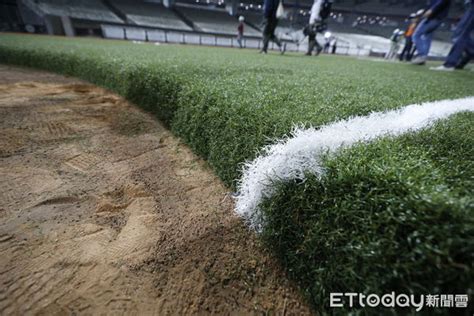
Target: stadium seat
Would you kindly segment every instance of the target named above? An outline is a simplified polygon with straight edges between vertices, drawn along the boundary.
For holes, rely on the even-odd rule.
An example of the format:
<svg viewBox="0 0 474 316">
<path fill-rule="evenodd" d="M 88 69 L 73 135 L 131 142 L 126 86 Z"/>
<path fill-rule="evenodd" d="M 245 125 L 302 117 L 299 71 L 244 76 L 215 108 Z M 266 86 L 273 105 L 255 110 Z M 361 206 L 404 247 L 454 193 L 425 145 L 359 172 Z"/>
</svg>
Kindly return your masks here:
<svg viewBox="0 0 474 316">
<path fill-rule="evenodd" d="M 114 5 L 126 16 L 128 21 L 134 24 L 141 26 L 157 27 L 161 28 L 190 31 L 193 30 L 171 10 L 160 4 L 142 2 L 139 6 L 133 1 L 122 1 L 114 2 Z"/>
<path fill-rule="evenodd" d="M 229 15 L 226 11 L 217 9 L 213 10 L 193 8 L 189 7 L 180 6 L 176 8 L 185 16 L 192 21 L 194 25 L 199 31 L 206 32 L 224 34 L 236 34 L 238 22 L 235 17 Z M 260 36 L 261 32 L 255 29 L 250 26 L 247 26 L 244 32 L 245 35 L 254 36 Z"/>
<path fill-rule="evenodd" d="M 42 0 L 38 2 L 38 6 L 44 14 L 56 16 L 68 16 L 77 19 L 95 21 L 104 22 L 123 23 L 123 21 L 108 9 L 101 1 L 95 0 L 77 0 L 73 1 L 61 0 Z"/>
</svg>

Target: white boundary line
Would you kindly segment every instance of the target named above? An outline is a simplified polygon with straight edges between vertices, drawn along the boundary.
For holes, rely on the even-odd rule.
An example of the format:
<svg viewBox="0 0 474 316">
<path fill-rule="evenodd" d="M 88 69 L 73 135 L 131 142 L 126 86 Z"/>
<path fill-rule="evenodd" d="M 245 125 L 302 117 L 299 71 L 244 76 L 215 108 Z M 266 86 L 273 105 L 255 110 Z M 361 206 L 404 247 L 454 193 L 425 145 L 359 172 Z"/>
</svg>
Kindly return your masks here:
<svg viewBox="0 0 474 316">
<path fill-rule="evenodd" d="M 416 131 L 428 127 L 438 120 L 446 118 L 453 114 L 464 111 L 474 111 L 474 96 L 455 100 L 446 100 L 409 105 L 401 109 L 384 112 L 378 112 L 362 117 L 355 117 L 329 124 L 318 129 L 312 128 L 305 129 L 295 128 L 291 135 L 277 142 L 262 149 L 260 156 L 244 165 L 243 174 L 238 185 L 238 193 L 236 197 L 236 213 L 244 218 L 253 229 L 260 230 L 262 225 L 258 208 L 262 199 L 272 196 L 274 189 L 272 185 L 274 181 L 304 180 L 304 172 L 310 172 L 319 176 L 324 172 L 321 163 L 321 156 L 326 153 L 333 153 L 342 148 L 347 148 L 358 142 L 365 142 L 389 135 L 396 136 L 411 131 Z"/>
</svg>

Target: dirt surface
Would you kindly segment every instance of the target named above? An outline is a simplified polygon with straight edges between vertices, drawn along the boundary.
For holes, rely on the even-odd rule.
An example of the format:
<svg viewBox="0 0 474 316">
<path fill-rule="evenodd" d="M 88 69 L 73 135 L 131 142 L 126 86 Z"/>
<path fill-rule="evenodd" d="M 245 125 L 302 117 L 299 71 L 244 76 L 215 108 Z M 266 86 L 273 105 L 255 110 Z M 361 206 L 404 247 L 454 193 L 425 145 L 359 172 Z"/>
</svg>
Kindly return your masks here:
<svg viewBox="0 0 474 316">
<path fill-rule="evenodd" d="M 226 189 L 201 160 L 197 158 L 152 117 L 107 91 L 74 79 L 32 70 L 0 66 L 0 310 L 4 314 L 130 314 L 253 313 L 303 314 L 309 311 L 273 260 L 258 243 L 255 237 L 232 212 L 233 202 Z"/>
</svg>

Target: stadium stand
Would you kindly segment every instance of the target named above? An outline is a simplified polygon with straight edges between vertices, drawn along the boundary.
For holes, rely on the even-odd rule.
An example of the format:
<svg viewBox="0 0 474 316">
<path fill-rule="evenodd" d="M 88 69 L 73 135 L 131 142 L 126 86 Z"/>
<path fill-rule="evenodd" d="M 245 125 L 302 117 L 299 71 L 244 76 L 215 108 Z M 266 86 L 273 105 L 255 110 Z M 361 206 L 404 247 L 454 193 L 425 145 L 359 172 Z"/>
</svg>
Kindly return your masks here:
<svg viewBox="0 0 474 316">
<path fill-rule="evenodd" d="M 290 21 L 285 19 L 281 19 L 278 24 L 278 26 L 275 31 L 275 34 L 281 38 L 287 40 L 293 40 L 297 39 L 294 33 L 300 30 L 304 27 L 304 22 L 299 20 L 295 21 Z M 242 10 L 238 12 L 238 15 L 244 16 L 247 23 L 260 32 L 262 31 L 262 26 L 263 20 L 261 12 L 249 11 L 242 11 Z"/>
<path fill-rule="evenodd" d="M 414 0 L 398 1 L 374 0 L 356 1 L 358 0 L 342 0 L 334 2 L 334 9 L 339 11 L 371 14 L 382 15 L 386 15 L 391 17 L 396 16 L 404 17 L 418 10 L 426 7 L 427 2 L 425 1 Z M 462 13 L 463 0 L 455 0 L 452 5 L 450 17 L 455 17 Z"/>
<path fill-rule="evenodd" d="M 341 33 L 351 34 L 368 35 L 374 35 L 373 33 L 369 32 L 364 29 L 359 27 L 355 27 L 349 24 L 341 23 L 332 23 L 328 25 L 328 30 L 332 32 Z"/>
<path fill-rule="evenodd" d="M 185 6 L 177 6 L 176 9 L 193 22 L 194 26 L 198 31 L 222 34 L 236 34 L 237 22 L 236 18 L 229 15 L 226 11 L 218 9 L 213 10 L 201 9 Z M 248 24 L 245 30 L 245 35 L 250 36 L 260 36 L 261 33 L 250 26 Z"/>
<path fill-rule="evenodd" d="M 355 6 L 354 11 L 368 13 L 383 15 L 388 15 L 395 16 L 393 15 L 405 16 L 409 15 L 409 14 L 418 10 L 424 7 L 424 5 L 421 0 L 418 5 L 411 6 L 397 5 L 392 5 L 389 3 L 381 3 L 373 1 L 368 2 L 359 4 Z"/>
<path fill-rule="evenodd" d="M 126 17 L 128 22 L 141 26 L 145 26 L 190 31 L 193 29 L 179 18 L 173 10 L 167 8 L 160 4 L 141 2 L 138 6 L 136 1 L 115 1 L 114 6 L 122 12 Z"/>
<path fill-rule="evenodd" d="M 72 18 L 86 20 L 103 22 L 124 23 L 121 19 L 113 13 L 99 0 L 77 0 L 73 1 L 61 0 L 42 0 L 37 2 L 38 7 L 42 12 L 43 14 L 55 16 L 67 16 Z"/>
<path fill-rule="evenodd" d="M 246 23 L 254 28 L 258 30 L 261 30 L 262 25 L 263 21 L 262 13 L 260 12 L 239 10 L 237 15 L 240 16 L 244 16 Z"/>
</svg>

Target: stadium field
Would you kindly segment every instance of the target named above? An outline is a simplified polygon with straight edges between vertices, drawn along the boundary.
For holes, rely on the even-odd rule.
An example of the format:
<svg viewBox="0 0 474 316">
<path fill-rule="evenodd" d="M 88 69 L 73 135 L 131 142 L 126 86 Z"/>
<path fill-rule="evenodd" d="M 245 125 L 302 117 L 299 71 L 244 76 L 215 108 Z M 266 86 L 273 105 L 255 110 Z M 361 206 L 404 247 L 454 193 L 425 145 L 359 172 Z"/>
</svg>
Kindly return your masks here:
<svg viewBox="0 0 474 316">
<path fill-rule="evenodd" d="M 419 122 L 417 130 L 410 130 L 410 113 L 394 121 L 409 127 L 395 136 L 384 134 L 332 150 L 322 147 L 317 158 L 319 169 L 303 168 L 289 180 L 274 177 L 266 185 L 272 187 L 271 194 L 263 195 L 257 204 L 243 209 L 250 226 L 257 229 L 263 241 L 274 253 L 316 310 L 327 310 L 330 292 L 390 293 L 424 294 L 433 293 L 464 293 L 472 290 L 474 253 L 474 144 L 473 118 L 474 72 L 467 70 L 448 73 L 431 72 L 428 68 L 389 62 L 377 62 L 349 57 L 333 56 L 308 57 L 290 53 L 282 56 L 275 52 L 260 56 L 254 50 L 133 43 L 129 42 L 3 34 L 0 38 L 0 62 L 38 68 L 78 77 L 116 92 L 141 107 L 153 113 L 204 159 L 241 202 L 247 180 L 252 178 L 251 162 L 261 154 L 268 153 L 271 144 L 289 142 L 296 126 L 300 131 L 311 127 L 314 133 L 334 122 L 422 103 L 431 116 Z M 338 130 L 324 135 L 326 140 L 338 139 Z M 452 115 L 437 115 L 447 107 L 454 108 Z M 296 151 L 314 145 L 310 137 Z M 389 115 L 386 121 L 363 121 L 367 125 L 391 122 Z M 430 102 L 448 99 L 452 101 L 441 104 Z"/>
</svg>

